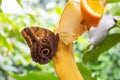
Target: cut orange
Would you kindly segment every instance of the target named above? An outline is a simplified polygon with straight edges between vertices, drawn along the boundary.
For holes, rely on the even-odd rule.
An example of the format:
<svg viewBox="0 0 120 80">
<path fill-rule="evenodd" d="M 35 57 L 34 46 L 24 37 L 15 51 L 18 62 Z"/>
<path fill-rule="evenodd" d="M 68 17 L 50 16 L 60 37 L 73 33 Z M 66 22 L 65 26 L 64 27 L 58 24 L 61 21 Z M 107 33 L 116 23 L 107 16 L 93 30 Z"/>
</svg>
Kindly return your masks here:
<svg viewBox="0 0 120 80">
<path fill-rule="evenodd" d="M 98 25 L 101 18 L 104 12 L 104 8 L 105 6 L 106 0 L 80 0 L 80 6 L 81 12 L 85 20 L 88 24 L 92 26 L 97 27 L 97 25 Z"/>
</svg>

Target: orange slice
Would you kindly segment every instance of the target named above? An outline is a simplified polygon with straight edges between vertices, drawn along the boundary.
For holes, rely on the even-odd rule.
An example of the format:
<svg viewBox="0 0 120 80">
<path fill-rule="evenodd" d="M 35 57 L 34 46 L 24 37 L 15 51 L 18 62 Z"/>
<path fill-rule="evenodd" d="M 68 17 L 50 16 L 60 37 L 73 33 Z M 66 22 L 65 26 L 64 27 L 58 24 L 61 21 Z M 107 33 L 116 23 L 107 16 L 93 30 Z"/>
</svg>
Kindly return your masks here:
<svg viewBox="0 0 120 80">
<path fill-rule="evenodd" d="M 97 25 L 98 25 L 101 18 L 104 12 L 104 8 L 105 6 L 106 0 L 80 0 L 80 6 L 81 12 L 85 20 L 88 24 L 92 26 L 97 27 Z"/>
</svg>

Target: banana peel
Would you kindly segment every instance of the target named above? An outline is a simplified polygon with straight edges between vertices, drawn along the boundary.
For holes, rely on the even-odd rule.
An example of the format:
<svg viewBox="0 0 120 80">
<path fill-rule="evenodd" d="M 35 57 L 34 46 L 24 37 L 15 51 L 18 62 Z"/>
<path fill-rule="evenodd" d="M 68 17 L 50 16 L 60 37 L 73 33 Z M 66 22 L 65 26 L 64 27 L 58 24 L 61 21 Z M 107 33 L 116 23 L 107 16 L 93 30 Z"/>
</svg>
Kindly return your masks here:
<svg viewBox="0 0 120 80">
<path fill-rule="evenodd" d="M 54 57 L 53 58 L 53 59 L 55 70 L 58 76 L 59 80 L 84 80 L 83 77 L 79 71 L 78 67 L 77 66 L 74 58 L 73 49 L 73 41 L 77 39 L 78 36 L 87 30 L 89 29 L 86 29 L 87 27 L 84 22 L 83 23 L 80 16 L 77 17 L 76 15 L 76 18 L 73 19 L 76 20 L 76 19 L 80 21 L 79 22 L 72 23 L 68 21 L 67 22 L 67 23 L 66 22 L 67 18 L 65 18 L 66 16 L 65 11 L 62 12 L 65 12 L 63 13 L 61 18 L 63 18 L 59 20 L 61 21 L 62 19 L 62 23 L 60 21 L 60 24 L 58 24 L 55 28 L 55 33 L 59 33 L 60 35 L 60 39 L 58 44 L 58 48 L 56 53 Z M 75 9 L 76 3 L 77 5 L 79 4 L 75 2 L 74 4 L 74 1 L 73 1 L 71 2 L 70 2 L 67 4 L 68 6 L 65 7 L 65 10 L 66 10 L 69 5 L 71 7 L 71 4 Z M 65 37 L 63 36 L 61 36 L 61 34 L 62 30 L 65 34 L 66 32 L 66 36 Z M 68 27 L 66 27 L 66 25 L 68 23 Z M 69 25 L 71 25 L 71 24 L 73 25 L 71 26 L 69 28 Z M 74 9 L 71 9 L 71 13 L 72 11 Z M 69 18 L 69 20 L 71 19 L 73 18 Z M 80 12 L 79 15 L 81 15 Z M 64 18 L 62 17 L 65 16 Z M 80 19 L 77 18 L 79 17 Z M 67 29 L 70 28 L 69 30 Z M 70 35 L 73 34 L 74 34 L 74 35 Z M 67 39 L 65 38 L 66 37 L 67 37 Z M 69 13 L 68 11 L 67 13 Z M 74 24 L 76 25 L 74 25 L 72 24 Z M 75 37 L 73 36 L 75 35 Z M 62 24 L 62 27 L 61 25 Z"/>
<path fill-rule="evenodd" d="M 58 48 L 57 53 L 55 55 L 53 59 L 54 63 L 54 66 L 57 74 L 59 78 L 59 80 L 83 80 L 83 78 L 77 67 L 74 57 L 73 52 L 73 43 L 69 44 L 70 45 L 65 45 L 65 44 L 61 39 L 58 46 Z"/>
<path fill-rule="evenodd" d="M 53 58 L 54 67 L 59 79 L 60 80 L 84 80 L 81 74 L 82 73 L 80 73 L 75 61 L 73 51 L 73 43 L 68 44 L 64 43 L 64 41 L 60 38 L 58 45 L 58 48 L 56 53 Z M 57 25 L 55 29 L 55 33 L 58 33 L 59 31 L 59 25 Z M 83 25 L 82 27 L 84 27 Z"/>
<path fill-rule="evenodd" d="M 64 9 L 59 22 L 59 33 L 60 37 L 67 46 L 70 42 L 71 43 L 77 39 L 80 34 L 80 29 L 82 32 L 82 29 L 81 28 L 85 29 L 84 28 L 86 27 L 81 27 L 80 22 L 81 23 L 83 19 L 80 9 L 80 3 L 75 1 L 71 1 L 67 3 Z"/>
</svg>

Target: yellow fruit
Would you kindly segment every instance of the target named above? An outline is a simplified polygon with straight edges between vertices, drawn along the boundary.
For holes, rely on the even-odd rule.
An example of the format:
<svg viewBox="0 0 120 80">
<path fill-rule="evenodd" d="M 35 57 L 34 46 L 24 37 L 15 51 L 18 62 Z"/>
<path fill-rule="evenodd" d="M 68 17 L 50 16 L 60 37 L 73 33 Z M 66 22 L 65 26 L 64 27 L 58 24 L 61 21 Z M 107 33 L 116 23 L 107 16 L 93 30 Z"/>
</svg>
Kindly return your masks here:
<svg viewBox="0 0 120 80">
<path fill-rule="evenodd" d="M 65 7 L 63 11 L 62 15 L 59 22 L 59 29 L 60 37 L 64 42 L 66 44 L 72 43 L 73 41 L 77 39 L 77 38 L 80 34 L 78 30 L 80 30 L 80 24 L 83 19 L 82 15 L 81 14 L 80 7 L 79 3 L 80 4 L 79 2 L 71 1 L 72 2 L 68 2 Z"/>
<path fill-rule="evenodd" d="M 85 20 L 86 20 L 88 24 L 92 26 L 97 27 L 97 25 L 98 25 L 101 18 L 104 12 L 104 8 L 105 6 L 106 0 L 80 0 L 80 8 L 83 16 Z"/>
<path fill-rule="evenodd" d="M 59 80 L 83 80 L 83 78 L 78 69 L 76 63 L 74 59 L 73 50 L 73 44 L 72 43 L 68 45 L 65 45 L 63 41 L 61 40 L 59 43 L 57 52 L 54 57 L 54 59 L 53 59 L 56 72 L 59 78 Z"/>
<path fill-rule="evenodd" d="M 81 74 L 82 73 L 80 73 L 75 61 L 73 51 L 73 41 L 77 39 L 79 35 L 83 33 L 85 31 L 84 27 L 85 29 L 84 25 L 79 24 L 81 23 L 83 19 L 81 15 L 79 4 L 78 2 L 68 2 L 65 7 L 59 23 L 55 28 L 55 33 L 59 33 L 60 37 L 60 41 L 59 42 L 57 51 L 53 59 L 55 70 L 57 74 L 57 75 L 59 78 L 59 80 L 84 80 Z M 63 33 L 64 31 L 64 35 Z"/>
</svg>

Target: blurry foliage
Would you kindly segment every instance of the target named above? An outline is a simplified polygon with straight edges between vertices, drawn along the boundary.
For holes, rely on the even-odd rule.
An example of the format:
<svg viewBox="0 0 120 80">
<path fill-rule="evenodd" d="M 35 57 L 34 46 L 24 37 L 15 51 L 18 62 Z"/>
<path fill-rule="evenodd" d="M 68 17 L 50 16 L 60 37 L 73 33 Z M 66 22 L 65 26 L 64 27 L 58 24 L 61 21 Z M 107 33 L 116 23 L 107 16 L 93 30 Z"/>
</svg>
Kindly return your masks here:
<svg viewBox="0 0 120 80">
<path fill-rule="evenodd" d="M 120 16 L 120 2 L 116 3 L 110 3 L 108 4 L 106 13 L 108 14 L 112 14 L 115 15 Z M 115 0 L 111 0 L 113 1 Z"/>
<path fill-rule="evenodd" d="M 108 0 L 108 3 L 113 3 L 120 2 L 119 0 Z"/>
<path fill-rule="evenodd" d="M 34 80 L 32 79 L 37 80 L 58 80 L 56 76 L 53 76 L 55 75 L 47 72 L 41 72 L 35 71 L 37 72 L 33 71 L 35 72 L 30 72 L 26 75 L 16 75 L 12 76 L 14 77 L 18 80 Z"/>
<path fill-rule="evenodd" d="M 79 61 L 77 64 L 80 71 L 85 80 L 97 80 L 97 76 L 96 75 L 92 76 L 91 73 L 91 72 L 90 68 L 86 67 L 84 67 L 86 66 L 81 63 Z"/>
<path fill-rule="evenodd" d="M 112 47 L 119 43 L 120 42 L 120 38 L 117 37 L 120 37 L 120 34 L 110 34 L 112 35 L 108 35 L 102 43 L 93 50 L 90 51 L 85 53 L 83 57 L 83 60 L 86 61 L 95 62 L 97 60 L 101 53 L 102 53 L 108 50 Z M 106 47 L 106 45 L 107 45 L 107 46 Z"/>
<path fill-rule="evenodd" d="M 31 60 L 30 53 L 29 49 L 25 41 L 22 37 L 20 33 L 21 29 L 25 28 L 26 27 L 34 25 L 35 26 L 41 26 L 45 28 L 47 28 L 51 30 L 54 30 L 54 27 L 57 23 L 62 12 L 63 6 L 62 7 L 58 4 L 63 4 L 62 0 L 60 0 L 54 8 L 49 10 L 39 9 L 36 7 L 31 5 L 31 6 L 33 13 L 17 14 L 10 14 L 2 12 L 1 7 L 0 8 L 0 80 L 10 80 L 14 79 L 19 80 L 58 80 L 55 73 L 52 62 L 46 65 L 40 65 L 35 63 Z M 100 80 L 119 80 L 120 78 L 120 54 L 120 44 L 115 45 L 110 49 L 101 54 L 97 61 L 94 63 L 84 63 L 82 59 L 84 51 L 89 44 L 88 37 L 88 33 L 83 33 L 85 34 L 81 35 L 75 43 L 74 48 L 75 57 L 79 68 L 83 76 L 86 80 L 96 80 L 97 77 Z M 120 15 L 120 4 L 119 0 L 108 0 L 109 4 L 109 5 L 106 10 L 106 14 Z M 22 4 L 22 0 L 16 0 L 20 6 L 24 9 L 25 8 L 23 2 Z M 119 33 L 119 29 L 113 29 L 112 31 L 111 29 L 111 34 L 114 33 Z M 2 4 L 2 0 L 0 0 L 0 5 Z M 103 48 L 107 46 L 109 45 L 104 45 Z M 36 4 L 39 5 L 43 3 L 41 3 Z M 120 24 L 120 21 L 118 21 L 118 24 Z M 91 74 L 92 72 L 92 76 Z"/>
<path fill-rule="evenodd" d="M 21 2 L 21 0 L 16 0 L 19 5 L 23 8 L 23 6 Z"/>
<path fill-rule="evenodd" d="M 0 5 L 1 7 L 2 0 L 0 0 Z"/>
</svg>

